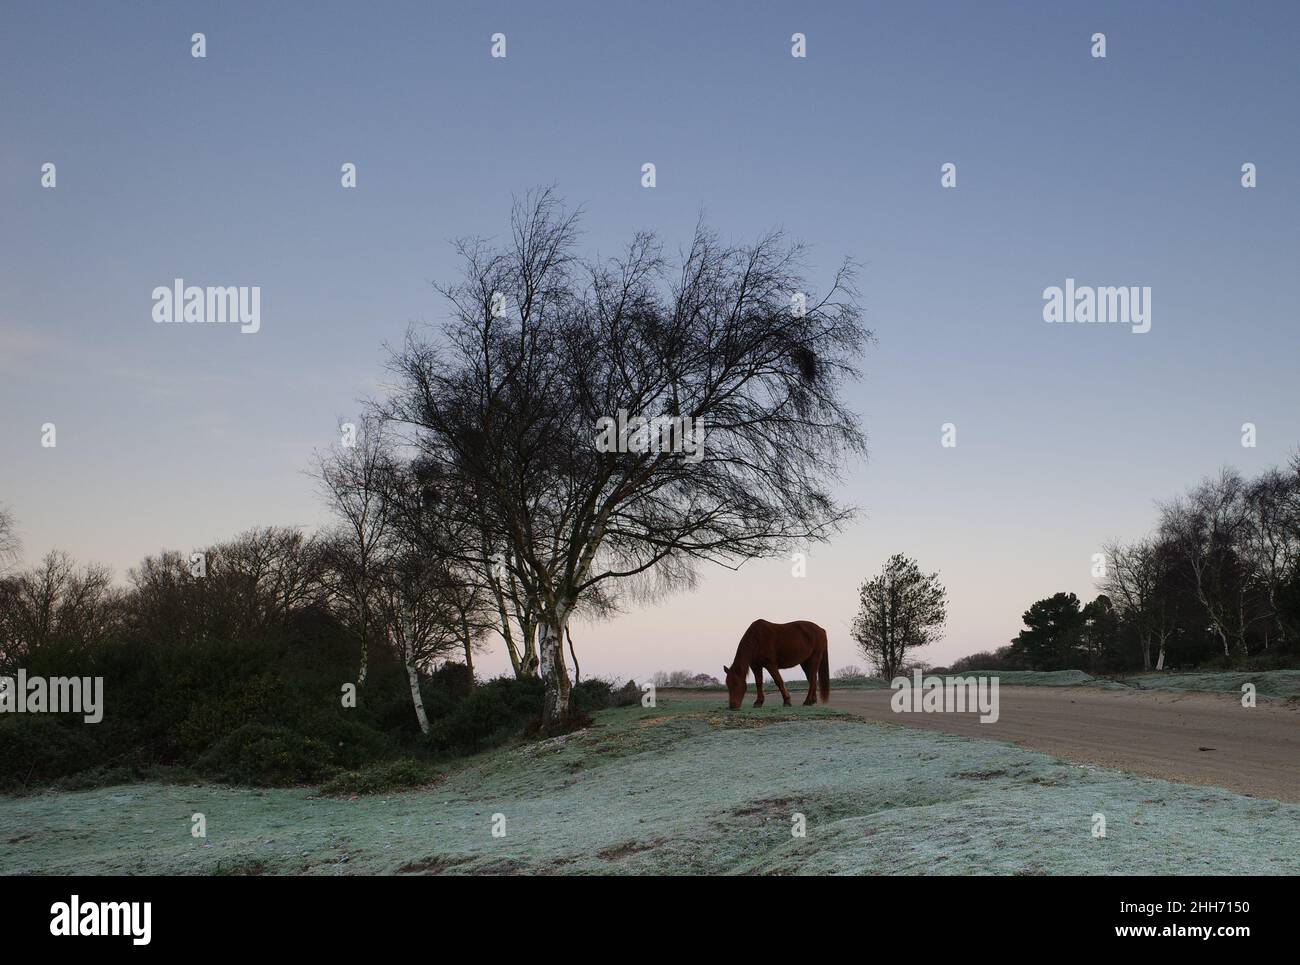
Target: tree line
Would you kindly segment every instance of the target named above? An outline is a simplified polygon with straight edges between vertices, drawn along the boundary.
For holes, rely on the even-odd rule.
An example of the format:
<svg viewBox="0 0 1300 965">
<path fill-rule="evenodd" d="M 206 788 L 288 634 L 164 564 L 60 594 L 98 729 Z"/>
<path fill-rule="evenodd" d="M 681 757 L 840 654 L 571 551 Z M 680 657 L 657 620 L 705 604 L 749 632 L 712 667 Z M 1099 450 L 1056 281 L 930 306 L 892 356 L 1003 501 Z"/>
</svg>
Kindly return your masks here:
<svg viewBox="0 0 1300 965">
<path fill-rule="evenodd" d="M 1299 453 L 1283 466 L 1270 468 L 1251 479 L 1228 467 L 1158 506 L 1158 520 L 1152 533 L 1130 542 L 1111 542 L 1104 547 L 1098 597 L 1084 605 L 1074 593 L 1062 592 L 1035 602 L 1023 615 L 1025 628 L 1003 649 L 962 659 L 960 668 L 1053 670 L 1077 668 L 1099 673 L 1164 670 L 1173 667 L 1294 666 L 1300 634 L 1300 457 Z"/>
</svg>

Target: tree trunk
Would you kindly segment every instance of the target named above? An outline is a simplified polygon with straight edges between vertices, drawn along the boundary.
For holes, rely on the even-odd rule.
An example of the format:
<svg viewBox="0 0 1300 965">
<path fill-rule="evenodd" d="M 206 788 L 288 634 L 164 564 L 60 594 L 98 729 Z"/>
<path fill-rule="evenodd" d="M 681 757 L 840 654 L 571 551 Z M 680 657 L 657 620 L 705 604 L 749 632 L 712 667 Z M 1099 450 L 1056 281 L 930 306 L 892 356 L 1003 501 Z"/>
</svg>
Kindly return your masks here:
<svg viewBox="0 0 1300 965">
<path fill-rule="evenodd" d="M 470 680 L 472 686 L 474 681 L 474 669 L 472 653 L 472 635 L 466 618 L 462 612 L 460 623 L 461 621 L 462 636 L 464 647 L 466 663 Z"/>
<path fill-rule="evenodd" d="M 1163 670 L 1166 657 L 1165 639 L 1161 637 L 1160 642 L 1157 662 L 1155 669 L 1159 671 Z"/>
<path fill-rule="evenodd" d="M 368 592 L 363 588 L 358 617 L 360 626 L 359 631 L 360 655 L 357 686 L 360 690 L 365 685 L 368 675 L 368 655 L 370 632 L 372 626 Z"/>
<path fill-rule="evenodd" d="M 1225 657 L 1231 657 L 1231 651 L 1229 638 L 1226 632 L 1216 623 L 1215 626 L 1216 633 L 1220 636 L 1223 646 Z"/>
<path fill-rule="evenodd" d="M 1149 635 L 1144 634 L 1140 637 L 1143 666 L 1144 671 L 1149 671 L 1151 668 L 1150 652 L 1151 642 Z"/>
<path fill-rule="evenodd" d="M 573 644 L 571 634 L 567 625 L 565 631 L 568 642 L 570 655 L 575 667 L 574 678 L 574 687 L 581 683 L 580 669 Z"/>
<path fill-rule="evenodd" d="M 506 647 L 516 678 L 521 677 L 521 659 L 512 633 L 510 617 L 507 611 L 504 595 L 492 570 L 493 565 L 484 546 L 485 570 L 496 607 L 500 623 L 499 630 Z"/>
<path fill-rule="evenodd" d="M 427 735 L 430 728 L 419 685 L 419 677 L 414 658 L 414 647 L 410 632 L 411 628 L 409 621 L 403 620 L 403 625 L 401 629 L 401 643 L 404 662 L 408 678 L 409 687 L 418 723 L 422 733 Z"/>
<path fill-rule="evenodd" d="M 521 619 L 521 633 L 523 648 L 521 659 L 522 672 L 524 676 L 535 676 L 538 672 L 539 661 L 537 645 L 538 626 L 533 622 L 531 618 Z"/>
<path fill-rule="evenodd" d="M 539 624 L 538 646 L 540 662 L 540 673 L 545 687 L 542 722 L 544 727 L 561 724 L 567 720 L 572 713 L 571 686 L 564 658 L 563 648 L 569 608 L 563 603 L 556 607 L 555 612 L 546 616 Z"/>
</svg>

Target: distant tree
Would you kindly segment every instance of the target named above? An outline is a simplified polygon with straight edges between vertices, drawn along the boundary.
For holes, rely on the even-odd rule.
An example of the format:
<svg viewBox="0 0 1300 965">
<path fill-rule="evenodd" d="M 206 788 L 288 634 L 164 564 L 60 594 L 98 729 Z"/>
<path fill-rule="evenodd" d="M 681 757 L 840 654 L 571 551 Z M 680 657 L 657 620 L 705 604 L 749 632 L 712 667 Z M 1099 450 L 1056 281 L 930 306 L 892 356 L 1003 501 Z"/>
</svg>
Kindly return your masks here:
<svg viewBox="0 0 1300 965">
<path fill-rule="evenodd" d="M 1083 625 L 1080 637 L 1082 651 L 1089 673 L 1096 674 L 1114 668 L 1122 659 L 1118 652 L 1120 639 L 1120 619 L 1110 599 L 1103 593 L 1082 608 Z"/>
<path fill-rule="evenodd" d="M 159 645 L 200 644 L 211 640 L 242 641 L 261 639 L 287 626 L 293 617 L 320 606 L 326 591 L 320 541 L 293 527 L 263 527 L 248 530 L 232 539 L 205 547 L 192 555 L 169 550 L 146 558 L 128 573 L 132 587 L 126 604 L 133 629 L 142 637 Z"/>
<path fill-rule="evenodd" d="M 948 668 L 949 674 L 965 673 L 973 671 L 1011 671 L 1027 669 L 1022 655 L 1018 654 L 1013 646 L 1009 645 L 993 651 L 978 652 L 953 661 Z"/>
<path fill-rule="evenodd" d="M 1252 517 L 1252 525 L 1246 530 L 1248 542 L 1244 551 L 1262 588 L 1272 620 L 1263 624 L 1263 650 L 1275 644 L 1288 649 L 1300 634 L 1300 613 L 1295 605 L 1300 584 L 1300 454 L 1284 469 L 1270 469 L 1248 484 L 1245 498 Z"/>
<path fill-rule="evenodd" d="M 0 576 L 3 576 L 9 566 L 13 564 L 17 558 L 21 545 L 17 532 L 16 522 L 12 512 L 0 504 Z"/>
<path fill-rule="evenodd" d="M 108 568 L 93 564 L 79 566 L 66 552 L 52 551 L 35 566 L 0 582 L 0 668 L 13 669 L 40 648 L 57 641 L 73 648 L 96 645 L 107 640 L 121 628 L 123 612 L 121 594 L 112 586 L 112 573 Z"/>
<path fill-rule="evenodd" d="M 903 666 L 909 653 L 940 638 L 946 621 L 947 592 L 938 579 L 938 573 L 923 574 L 915 560 L 897 553 L 885 563 L 879 575 L 863 583 L 859 591 L 859 608 L 850 631 L 863 654 L 882 677 L 892 680 Z"/>
<path fill-rule="evenodd" d="M 1176 548 L 1191 586 L 1227 658 L 1249 653 L 1247 639 L 1254 623 L 1273 620 L 1265 583 L 1258 568 L 1258 559 L 1252 551 L 1257 542 L 1247 483 L 1235 470 L 1223 469 L 1217 477 L 1204 480 L 1183 497 L 1161 505 L 1160 533 L 1163 539 Z"/>
<path fill-rule="evenodd" d="M 860 667 L 856 665 L 846 665 L 832 674 L 832 679 L 837 680 L 848 680 L 862 678 L 867 676 L 866 672 Z"/>
<path fill-rule="evenodd" d="M 1108 564 L 1106 577 L 1102 580 L 1102 587 L 1122 621 L 1132 630 L 1138 641 L 1143 670 L 1152 670 L 1152 646 L 1156 645 L 1157 653 L 1154 669 L 1161 670 L 1165 667 L 1168 645 L 1176 631 L 1176 596 L 1173 580 L 1176 550 L 1171 544 L 1151 537 L 1129 544 L 1111 543 L 1104 548 Z"/>
<path fill-rule="evenodd" d="M 1061 592 L 1035 602 L 1023 615 L 1025 627 L 1011 643 L 1012 651 L 1022 659 L 1029 669 L 1044 671 L 1069 669 L 1076 663 L 1085 622 L 1082 606 L 1074 593 Z"/>
<path fill-rule="evenodd" d="M 387 473 L 382 496 L 388 506 L 387 513 L 392 522 L 382 549 L 380 603 L 386 629 L 406 668 L 413 703 L 421 730 L 427 733 L 429 728 L 419 685 L 419 673 L 458 650 L 465 656 L 467 671 L 472 675 L 472 651 L 482 644 L 488 627 L 490 600 L 477 552 L 478 536 L 469 525 L 448 509 L 456 498 L 434 466 L 418 458 Z"/>
<path fill-rule="evenodd" d="M 322 555 L 328 581 L 330 605 L 356 637 L 359 651 L 357 687 L 365 686 L 368 674 L 370 649 L 376 638 L 386 640 L 385 629 L 377 624 L 376 609 L 384 559 L 393 524 L 389 500 L 385 498 L 389 478 L 399 470 L 381 421 L 372 417 L 361 419 L 351 446 L 340 445 L 316 457 L 316 469 L 326 500 L 338 523 L 322 540 Z"/>
<path fill-rule="evenodd" d="M 658 671 L 653 675 L 652 680 L 655 686 L 660 689 L 671 688 L 687 688 L 696 686 L 695 681 L 697 675 L 688 670 L 677 670 L 670 672 Z"/>
</svg>

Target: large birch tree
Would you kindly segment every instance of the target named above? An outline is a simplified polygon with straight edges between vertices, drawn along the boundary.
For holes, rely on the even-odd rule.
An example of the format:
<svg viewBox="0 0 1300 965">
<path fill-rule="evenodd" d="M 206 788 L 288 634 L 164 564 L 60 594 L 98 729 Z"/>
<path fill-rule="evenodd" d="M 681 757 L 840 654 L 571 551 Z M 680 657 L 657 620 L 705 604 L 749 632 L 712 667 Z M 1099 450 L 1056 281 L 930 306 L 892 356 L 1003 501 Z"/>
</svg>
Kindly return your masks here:
<svg viewBox="0 0 1300 965">
<path fill-rule="evenodd" d="M 748 245 L 730 245 L 701 226 L 677 260 L 669 262 L 653 234 L 637 233 L 620 256 L 602 262 L 577 257 L 578 221 L 545 189 L 516 202 L 508 242 L 499 248 L 474 238 L 457 244 L 465 265 L 461 281 L 442 288 L 451 316 L 440 331 L 411 331 L 391 359 L 397 385 L 384 413 L 437 471 L 453 511 L 485 541 L 504 581 L 514 584 L 536 628 L 539 671 L 545 683 L 544 724 L 561 723 L 571 712 L 571 684 L 562 647 L 573 611 L 600 588 L 633 578 L 688 581 L 698 561 L 734 566 L 829 537 L 852 515 L 831 492 L 842 459 L 865 451 L 864 435 L 841 393 L 869 336 L 860 323 L 851 263 L 843 263 L 819 299 L 803 274 L 804 249 L 773 232 Z M 664 420 L 626 433 L 622 420 L 613 448 L 596 442 L 620 416 Z M 482 545 L 462 561 L 484 565 Z"/>
</svg>

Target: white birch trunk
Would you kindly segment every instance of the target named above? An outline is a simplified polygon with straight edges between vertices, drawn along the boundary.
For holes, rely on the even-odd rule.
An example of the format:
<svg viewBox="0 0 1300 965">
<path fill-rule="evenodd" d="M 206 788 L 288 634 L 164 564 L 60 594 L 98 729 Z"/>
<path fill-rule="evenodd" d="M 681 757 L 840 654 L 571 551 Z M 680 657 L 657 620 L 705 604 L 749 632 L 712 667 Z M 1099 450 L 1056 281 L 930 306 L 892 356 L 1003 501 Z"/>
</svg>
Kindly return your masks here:
<svg viewBox="0 0 1300 965">
<path fill-rule="evenodd" d="M 428 735 L 430 728 L 420 689 L 418 671 L 415 664 L 414 653 L 414 646 L 411 634 L 411 624 L 405 617 L 402 622 L 401 633 L 401 643 L 411 696 L 418 723 L 422 733 Z"/>
<path fill-rule="evenodd" d="M 540 672 L 545 688 L 543 708 L 543 727 L 558 723 L 568 718 L 571 712 L 571 685 L 564 659 L 563 646 L 568 616 L 568 606 L 565 600 L 556 605 L 555 614 L 548 614 L 540 621 L 538 646 L 540 662 Z"/>
</svg>

